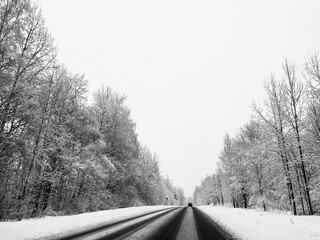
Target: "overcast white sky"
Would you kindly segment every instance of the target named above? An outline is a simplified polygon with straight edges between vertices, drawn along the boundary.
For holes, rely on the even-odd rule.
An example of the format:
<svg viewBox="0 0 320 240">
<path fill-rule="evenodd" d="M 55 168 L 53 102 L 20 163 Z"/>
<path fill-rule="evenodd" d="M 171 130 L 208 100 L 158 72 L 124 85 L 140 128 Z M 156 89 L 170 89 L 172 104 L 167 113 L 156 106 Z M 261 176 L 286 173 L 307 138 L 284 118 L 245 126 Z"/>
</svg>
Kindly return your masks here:
<svg viewBox="0 0 320 240">
<path fill-rule="evenodd" d="M 233 134 L 250 119 L 250 106 L 253 100 L 259 102 L 264 96 L 263 83 L 272 73 L 280 74 L 281 65 L 285 57 L 299 66 L 310 53 L 320 49 L 320 1 L 314 0 L 240 0 L 99 0 L 38 0 L 48 27 L 59 47 L 59 58 L 73 73 L 85 73 L 91 92 L 103 85 L 107 85 L 128 97 L 127 103 L 132 111 L 132 118 L 136 122 L 140 142 L 158 154 L 163 174 L 169 176 L 176 185 L 183 187 L 187 196 L 191 196 L 195 187 L 206 175 L 214 172 L 218 156 L 222 149 L 223 138 L 226 132 Z"/>
</svg>

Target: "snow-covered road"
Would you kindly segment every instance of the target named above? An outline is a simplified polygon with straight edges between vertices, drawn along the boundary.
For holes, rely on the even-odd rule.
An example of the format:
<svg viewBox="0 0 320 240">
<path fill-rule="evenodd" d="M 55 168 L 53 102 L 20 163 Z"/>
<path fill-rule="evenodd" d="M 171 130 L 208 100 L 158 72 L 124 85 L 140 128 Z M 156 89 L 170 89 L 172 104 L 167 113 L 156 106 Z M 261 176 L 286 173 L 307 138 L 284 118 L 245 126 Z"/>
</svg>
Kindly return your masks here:
<svg viewBox="0 0 320 240">
<path fill-rule="evenodd" d="M 246 240 L 311 240 L 320 240 L 320 216 L 293 216 L 289 214 L 285 214 L 266 212 L 255 210 L 236 209 L 227 207 L 207 206 L 197 207 L 199 208 L 225 229 L 236 237 Z M 103 223 L 108 223 L 116 221 L 161 209 L 167 208 L 169 206 L 155 206 L 151 207 L 139 207 L 119 209 L 82 214 L 70 216 L 48 217 L 37 219 L 25 220 L 18 222 L 0 222 L 0 239 L 6 240 L 33 239 L 43 239 L 53 234 L 64 233 L 71 231 L 78 230 Z"/>
</svg>

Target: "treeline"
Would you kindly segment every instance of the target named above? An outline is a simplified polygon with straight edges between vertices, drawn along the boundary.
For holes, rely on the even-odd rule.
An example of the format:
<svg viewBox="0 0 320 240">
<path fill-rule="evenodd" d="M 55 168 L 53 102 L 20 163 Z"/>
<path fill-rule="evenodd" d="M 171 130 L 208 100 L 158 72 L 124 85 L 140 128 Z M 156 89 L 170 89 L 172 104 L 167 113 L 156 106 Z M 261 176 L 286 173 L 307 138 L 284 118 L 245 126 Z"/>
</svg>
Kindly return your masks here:
<svg viewBox="0 0 320 240">
<path fill-rule="evenodd" d="M 320 59 L 317 53 L 306 59 L 304 66 L 299 71 L 296 66 L 285 61 L 282 67 L 283 73 L 279 80 L 272 76 L 265 84 L 266 98 L 261 106 L 252 104 L 253 115 L 251 120 L 241 128 L 239 132 L 233 137 L 226 135 L 224 139 L 224 148 L 220 155 L 216 173 L 211 176 L 207 176 L 195 190 L 194 198 L 198 204 L 217 204 L 230 203 L 235 207 L 259 207 L 265 210 L 270 209 L 290 210 L 294 215 L 301 214 L 311 215 L 320 211 Z"/>
<path fill-rule="evenodd" d="M 130 111 L 125 103 L 126 97 L 115 92 L 109 87 L 101 88 L 94 93 L 92 102 L 89 106 L 86 100 L 88 88 L 84 75 L 70 73 L 64 66 L 57 61 L 57 53 L 52 36 L 48 32 L 38 6 L 27 0 L 0 0 L 0 220 L 19 219 L 47 214 L 67 214 L 130 206 L 164 204 L 175 204 L 184 200 L 182 189 L 175 187 L 169 179 L 161 176 L 157 157 L 138 142 L 134 123 L 131 118 Z M 176 193 L 179 200 L 173 199 Z"/>
</svg>

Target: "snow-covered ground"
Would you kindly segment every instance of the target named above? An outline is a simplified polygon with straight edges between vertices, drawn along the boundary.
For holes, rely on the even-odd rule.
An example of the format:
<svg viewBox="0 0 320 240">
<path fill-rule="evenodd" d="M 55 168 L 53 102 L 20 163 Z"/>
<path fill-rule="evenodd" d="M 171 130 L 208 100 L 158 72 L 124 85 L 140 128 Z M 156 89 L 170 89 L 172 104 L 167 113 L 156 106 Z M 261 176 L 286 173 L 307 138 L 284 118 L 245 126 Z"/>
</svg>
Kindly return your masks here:
<svg viewBox="0 0 320 240">
<path fill-rule="evenodd" d="M 65 233 L 70 231 L 79 230 L 84 228 L 101 224 L 106 223 L 117 221 L 129 217 L 131 217 L 145 213 L 151 212 L 155 210 L 168 208 L 168 206 L 146 206 L 142 207 L 138 207 L 126 208 L 102 211 L 69 216 L 46 217 L 37 219 L 24 220 L 17 222 L 0 222 L 0 239 L 3 240 L 37 239 L 42 239 L 46 237 L 61 233 Z"/>
<path fill-rule="evenodd" d="M 236 209 L 227 207 L 209 206 L 203 206 L 198 208 L 202 210 L 227 230 L 242 239 L 253 240 L 320 240 L 320 216 L 295 216 L 287 214 L 265 212 L 256 210 Z"/>
</svg>

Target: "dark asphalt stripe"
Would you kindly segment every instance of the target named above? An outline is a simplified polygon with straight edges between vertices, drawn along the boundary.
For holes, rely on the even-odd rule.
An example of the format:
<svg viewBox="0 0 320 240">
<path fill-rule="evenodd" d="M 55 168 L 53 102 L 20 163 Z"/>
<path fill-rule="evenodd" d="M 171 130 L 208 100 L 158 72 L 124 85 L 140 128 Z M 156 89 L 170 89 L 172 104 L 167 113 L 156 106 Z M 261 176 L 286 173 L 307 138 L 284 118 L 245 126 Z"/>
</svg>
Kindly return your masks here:
<svg viewBox="0 0 320 240">
<path fill-rule="evenodd" d="M 179 214 L 175 220 L 171 223 L 170 228 L 167 229 L 167 236 L 163 236 L 165 237 L 160 239 L 172 240 L 175 240 L 179 230 L 184 217 L 187 209 L 188 208 L 184 207 L 180 214 Z"/>
<path fill-rule="evenodd" d="M 172 216 L 170 220 L 160 227 L 158 231 L 153 234 L 148 240 L 175 240 L 176 237 L 179 230 L 180 225 L 185 214 L 187 208 L 185 207 L 184 207 L 180 209 L 175 216 Z"/>
<path fill-rule="evenodd" d="M 235 238 L 210 218 L 209 216 L 198 209 L 197 208 L 193 208 L 198 235 L 200 240 L 240 240 Z"/>
</svg>

